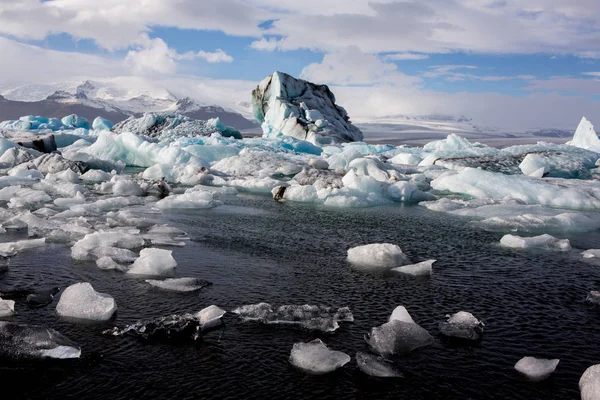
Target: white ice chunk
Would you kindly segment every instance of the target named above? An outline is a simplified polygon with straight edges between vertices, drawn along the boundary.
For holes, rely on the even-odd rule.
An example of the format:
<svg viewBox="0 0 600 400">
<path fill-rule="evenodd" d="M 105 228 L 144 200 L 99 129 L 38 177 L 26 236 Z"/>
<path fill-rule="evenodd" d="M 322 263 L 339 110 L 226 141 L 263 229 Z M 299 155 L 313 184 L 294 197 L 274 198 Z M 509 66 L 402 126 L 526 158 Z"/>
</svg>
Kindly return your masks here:
<svg viewBox="0 0 600 400">
<path fill-rule="evenodd" d="M 125 179 L 117 181 L 114 185 L 112 189 L 114 196 L 141 196 L 144 194 L 144 190 L 140 186 L 140 185 L 135 182 Z"/>
<path fill-rule="evenodd" d="M 99 232 L 90 234 L 86 234 L 84 238 L 75 243 L 71 250 L 72 258 L 83 261 L 97 259 L 97 256 L 111 256 L 111 251 L 102 252 L 102 249 L 118 248 L 121 249 L 134 249 L 142 247 L 145 243 L 143 238 L 139 236 L 115 231 L 109 232 Z"/>
<path fill-rule="evenodd" d="M 12 300 L 5 300 L 0 298 L 0 318 L 6 318 L 11 316 L 15 314 L 15 302 Z"/>
<path fill-rule="evenodd" d="M 471 340 L 476 340 L 480 338 L 482 334 L 484 324 L 469 312 L 464 311 L 460 311 L 451 315 L 447 315 L 447 321 L 440 323 L 439 327 L 441 333 L 445 336 Z"/>
<path fill-rule="evenodd" d="M 414 323 L 410 323 L 397 320 L 392 320 L 378 327 L 372 328 L 370 335 L 365 339 L 373 351 L 381 356 L 386 357 L 397 354 L 408 353 L 418 348 L 429 345 L 433 343 L 433 338 L 425 329 Z"/>
<path fill-rule="evenodd" d="M 405 307 L 403 306 L 397 306 L 393 311 L 389 318 L 388 322 L 393 320 L 397 320 L 402 322 L 411 323 L 415 323 Z"/>
<path fill-rule="evenodd" d="M 111 257 L 107 256 L 103 256 L 105 257 L 101 257 L 96 260 L 96 264 L 100 269 L 109 270 L 126 270 L 126 268 L 114 261 Z"/>
<path fill-rule="evenodd" d="M 550 170 L 550 166 L 546 158 L 541 156 L 538 154 L 533 153 L 527 155 L 523 160 L 519 166 L 524 175 L 531 176 L 537 178 L 542 178 L 544 174 L 548 173 Z"/>
<path fill-rule="evenodd" d="M 172 274 L 177 264 L 175 260 L 172 256 L 172 252 L 173 251 L 153 248 L 146 248 L 140 251 L 140 256 L 126 273 L 137 275 L 150 276 L 163 276 Z"/>
<path fill-rule="evenodd" d="M 189 292 L 199 290 L 210 284 L 205 281 L 195 278 L 184 277 L 182 278 L 174 278 L 162 280 L 146 280 L 146 282 L 153 286 L 166 290 L 180 292 Z"/>
<path fill-rule="evenodd" d="M 291 364 L 303 371 L 310 374 L 324 374 L 332 372 L 348 363 L 352 358 L 343 352 L 330 350 L 319 338 L 307 343 L 295 343 L 291 351 L 289 360 Z"/>
<path fill-rule="evenodd" d="M 82 193 L 78 192 L 77 192 L 74 198 L 58 198 L 54 200 L 54 204 L 58 207 L 64 208 L 68 208 L 74 205 L 83 204 L 87 201 L 85 197 Z"/>
<path fill-rule="evenodd" d="M 348 250 L 348 261 L 354 265 L 366 267 L 387 269 L 406 264 L 409 262 L 408 258 L 397 245 L 386 243 L 380 244 L 371 244 L 352 248 Z"/>
<path fill-rule="evenodd" d="M 581 394 L 581 400 L 596 400 L 600 399 L 600 364 L 596 364 L 586 369 L 586 370 L 582 375 L 579 381 L 579 386 Z"/>
<path fill-rule="evenodd" d="M 25 250 L 33 248 L 41 247 L 45 246 L 46 238 L 39 238 L 41 239 L 19 240 L 21 241 L 0 243 L 0 256 L 6 257 L 10 257 L 15 255 L 19 252 Z"/>
<path fill-rule="evenodd" d="M 356 361 L 360 370 L 367 375 L 382 378 L 403 377 L 404 375 L 395 368 L 392 362 L 368 353 L 356 352 Z"/>
<path fill-rule="evenodd" d="M 57 314 L 62 317 L 77 320 L 105 321 L 111 318 L 117 308 L 116 302 L 113 297 L 106 294 L 96 292 L 90 283 L 77 283 L 70 286 L 65 289 L 62 294 L 56 308 Z"/>
<path fill-rule="evenodd" d="M 420 164 L 419 163 L 423 160 L 421 158 L 416 156 L 415 154 L 405 153 L 400 153 L 395 156 L 389 160 L 389 162 L 394 164 L 409 165 L 415 166 Z"/>
<path fill-rule="evenodd" d="M 600 140 L 597 135 L 592 124 L 583 116 L 580 122 L 571 141 L 566 144 L 570 144 L 569 145 L 593 151 L 600 153 Z"/>
<path fill-rule="evenodd" d="M 215 305 L 210 306 L 205 308 L 196 313 L 195 316 L 200 323 L 201 329 L 204 330 L 216 327 L 222 323 L 221 319 L 226 312 L 226 311 L 222 309 Z"/>
<path fill-rule="evenodd" d="M 415 276 L 428 276 L 432 274 L 432 264 L 437 260 L 428 260 L 419 263 L 393 268 L 392 271 L 408 275 Z"/>
<path fill-rule="evenodd" d="M 109 181 L 112 177 L 112 175 L 104 171 L 100 170 L 97 170 L 93 169 L 95 170 L 90 170 L 85 173 L 80 177 L 82 181 L 92 182 L 96 183 Z"/>
<path fill-rule="evenodd" d="M 210 192 L 200 191 L 196 191 L 194 192 L 188 192 L 178 195 L 170 195 L 154 204 L 156 208 L 163 209 L 203 209 L 212 208 L 218 206 L 220 203 L 214 200 L 213 196 Z"/>
<path fill-rule="evenodd" d="M 327 161 L 323 159 L 317 158 L 313 159 L 310 159 L 308 163 L 310 166 L 316 169 L 326 170 L 330 167 Z"/>
<path fill-rule="evenodd" d="M 571 250 L 570 240 L 566 239 L 558 239 L 548 234 L 532 237 L 523 237 L 507 234 L 501 238 L 500 243 L 506 247 L 527 249 L 530 248 L 536 248 L 561 251 L 567 251 Z"/>
<path fill-rule="evenodd" d="M 524 357 L 515 364 L 514 368 L 529 379 L 536 382 L 547 379 L 555 370 L 560 360 L 558 359 L 540 359 L 532 357 Z"/>
<path fill-rule="evenodd" d="M 584 256 L 582 257 L 588 259 L 591 258 L 600 258 L 600 249 L 590 249 L 580 253 Z"/>
</svg>

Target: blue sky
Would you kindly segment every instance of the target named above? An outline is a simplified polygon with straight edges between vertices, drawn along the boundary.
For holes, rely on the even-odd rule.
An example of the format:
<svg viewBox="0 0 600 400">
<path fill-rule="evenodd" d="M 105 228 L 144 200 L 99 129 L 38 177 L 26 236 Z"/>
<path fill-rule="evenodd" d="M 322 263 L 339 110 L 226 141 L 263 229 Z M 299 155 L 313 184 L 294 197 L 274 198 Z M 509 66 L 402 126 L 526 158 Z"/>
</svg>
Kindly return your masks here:
<svg viewBox="0 0 600 400">
<path fill-rule="evenodd" d="M 597 1 L 531 0 L 526 3 L 515 0 L 371 0 L 306 0 L 302 2 L 287 0 L 184 0 L 177 2 L 150 0 L 141 5 L 135 0 L 108 0 L 102 3 L 91 0 L 22 0 L 0 3 L 0 47 L 15 55 L 13 66 L 0 67 L 1 79 L 7 82 L 37 82 L 80 78 L 103 79 L 128 76 L 165 82 L 190 80 L 190 88 L 198 87 L 192 82 L 214 82 L 216 88 L 226 82 L 229 89 L 238 81 L 240 93 L 277 69 L 318 83 L 328 83 L 347 102 L 350 113 L 362 118 L 434 113 L 471 114 L 490 124 L 503 122 L 502 114 L 519 113 L 521 122 L 527 115 L 521 110 L 527 103 L 535 116 L 526 117 L 528 124 L 542 124 L 544 113 L 552 114 L 552 124 L 573 119 L 579 114 L 598 112 L 600 88 L 600 6 Z M 30 54 L 49 60 L 38 71 L 31 64 L 23 68 Z"/>
</svg>

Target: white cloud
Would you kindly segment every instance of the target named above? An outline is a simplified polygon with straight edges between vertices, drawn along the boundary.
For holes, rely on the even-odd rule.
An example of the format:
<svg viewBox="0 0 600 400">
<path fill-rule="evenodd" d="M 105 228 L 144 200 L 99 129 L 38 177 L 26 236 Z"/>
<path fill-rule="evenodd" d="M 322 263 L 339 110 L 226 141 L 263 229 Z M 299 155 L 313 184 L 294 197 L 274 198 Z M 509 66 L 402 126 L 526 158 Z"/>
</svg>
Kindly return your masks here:
<svg viewBox="0 0 600 400">
<path fill-rule="evenodd" d="M 221 49 L 218 49 L 214 52 L 210 52 L 200 51 L 196 53 L 197 57 L 205 59 L 208 63 L 230 63 L 233 61 L 233 57 L 229 55 Z"/>
<path fill-rule="evenodd" d="M 413 53 L 398 53 L 394 54 L 391 54 L 385 55 L 385 59 L 388 60 L 396 61 L 396 60 L 400 61 L 409 60 L 421 60 L 428 59 L 429 55 L 425 54 Z"/>
</svg>

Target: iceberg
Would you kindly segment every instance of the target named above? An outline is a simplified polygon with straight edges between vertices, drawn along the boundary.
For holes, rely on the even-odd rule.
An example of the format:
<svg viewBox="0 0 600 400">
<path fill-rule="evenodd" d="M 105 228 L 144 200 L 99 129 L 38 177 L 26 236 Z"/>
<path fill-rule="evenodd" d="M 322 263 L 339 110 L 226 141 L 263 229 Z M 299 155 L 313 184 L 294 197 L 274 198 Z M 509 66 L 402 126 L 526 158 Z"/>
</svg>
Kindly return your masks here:
<svg viewBox="0 0 600 400">
<path fill-rule="evenodd" d="M 591 122 L 587 120 L 584 115 L 581 120 L 576 130 L 572 140 L 566 144 L 577 147 L 593 151 L 600 153 L 600 140 L 597 135 Z"/>
<path fill-rule="evenodd" d="M 484 324 L 470 313 L 463 310 L 452 315 L 447 315 L 447 321 L 440 323 L 439 328 L 441 334 L 447 337 L 470 340 L 477 340 L 481 338 L 483 331 Z"/>
<path fill-rule="evenodd" d="M 319 145 L 357 141 L 362 141 L 363 137 L 362 133 L 356 126 L 352 125 L 345 109 L 335 104 L 335 97 L 326 85 L 318 85 L 298 79 L 284 73 L 276 71 L 262 81 L 252 93 L 252 105 L 255 118 L 262 126 L 264 137 L 290 136 Z"/>
<path fill-rule="evenodd" d="M 500 242 L 502 246 L 513 248 L 525 249 L 534 248 L 561 251 L 567 251 L 571 250 L 570 240 L 566 239 L 558 239 L 548 234 L 532 237 L 523 237 L 507 234 L 501 238 Z"/>
<path fill-rule="evenodd" d="M 532 357 L 524 357 L 516 363 L 514 367 L 517 371 L 526 376 L 530 380 L 536 382 L 542 381 L 548 378 L 555 370 L 560 360 L 558 359 L 540 359 Z"/>
<path fill-rule="evenodd" d="M 362 372 L 370 376 L 384 378 L 401 378 L 405 376 L 402 373 L 396 369 L 392 362 L 381 357 L 361 352 L 356 352 L 356 361 L 359 368 Z"/>
<path fill-rule="evenodd" d="M 126 335 L 136 337 L 142 340 L 151 341 L 182 342 L 197 341 L 201 340 L 205 334 L 223 325 L 222 318 L 226 312 L 215 305 L 211 305 L 194 314 L 188 313 L 181 315 L 176 314 L 168 316 L 139 321 L 122 329 L 117 327 L 103 331 L 104 335 L 119 336 Z"/>
<path fill-rule="evenodd" d="M 351 360 L 350 356 L 342 352 L 330 350 L 319 338 L 307 343 L 295 343 L 290 353 L 289 361 L 292 365 L 306 373 L 318 375 L 332 372 L 342 367 Z"/>
<path fill-rule="evenodd" d="M 178 264 L 172 256 L 172 251 L 154 248 L 146 248 L 141 250 L 139 258 L 137 258 L 131 267 L 127 272 L 128 274 L 148 276 L 164 276 L 171 275 Z"/>
<path fill-rule="evenodd" d="M 77 128 L 90 129 L 90 124 L 88 120 L 75 114 L 71 114 L 62 118 L 61 122 L 65 125 L 70 127 Z"/>
<path fill-rule="evenodd" d="M 56 307 L 56 311 L 59 316 L 66 319 L 78 321 L 82 320 L 95 321 L 105 321 L 109 320 L 117 309 L 116 301 L 110 296 L 106 294 L 96 292 L 90 283 L 77 283 L 70 286 L 64 290 Z"/>
<path fill-rule="evenodd" d="M 29 325 L 12 323 L 0 321 L 0 356 L 16 359 L 34 359 L 45 358 L 64 359 L 79 358 L 81 354 L 81 348 L 55 330 L 37 325 Z"/>
<path fill-rule="evenodd" d="M 325 332 L 333 332 L 339 328 L 339 322 L 351 322 L 355 320 L 349 308 L 345 307 L 336 310 L 329 307 L 310 305 L 284 305 L 274 309 L 269 303 L 257 303 L 259 304 L 245 305 L 237 308 L 231 311 L 245 321 L 256 321 L 266 324 L 286 324 L 297 325 L 307 329 Z"/>
<path fill-rule="evenodd" d="M 581 396 L 581 400 L 598 400 L 600 397 L 600 364 L 596 364 L 587 368 L 581 377 L 579 381 L 579 385 Z"/>
<path fill-rule="evenodd" d="M 213 283 L 195 278 L 170 278 L 172 279 L 158 280 L 146 280 L 150 285 L 164 290 L 179 292 L 187 292 L 196 291 L 209 286 Z"/>
<path fill-rule="evenodd" d="M 389 269 L 409 263 L 408 257 L 403 253 L 399 246 L 387 243 L 380 244 L 372 244 L 361 246 L 359 246 L 349 249 L 347 253 L 347 258 L 350 263 L 360 267 L 372 269 Z"/>
</svg>

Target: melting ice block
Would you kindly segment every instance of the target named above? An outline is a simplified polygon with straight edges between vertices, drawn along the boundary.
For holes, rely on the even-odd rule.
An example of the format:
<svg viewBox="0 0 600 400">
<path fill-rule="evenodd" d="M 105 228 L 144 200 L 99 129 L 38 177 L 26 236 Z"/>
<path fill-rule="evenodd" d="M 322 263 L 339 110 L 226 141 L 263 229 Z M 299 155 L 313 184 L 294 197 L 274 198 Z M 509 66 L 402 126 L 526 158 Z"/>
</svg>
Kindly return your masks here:
<svg viewBox="0 0 600 400">
<path fill-rule="evenodd" d="M 432 264 L 437 260 L 428 260 L 415 264 L 407 265 L 399 267 L 393 268 L 392 271 L 408 275 L 415 276 L 428 276 L 432 274 Z"/>
<path fill-rule="evenodd" d="M 291 351 L 289 360 L 292 365 L 305 372 L 311 374 L 324 374 L 332 372 L 348 363 L 352 358 L 343 352 L 330 350 L 319 338 L 307 343 L 295 343 Z"/>
<path fill-rule="evenodd" d="M 420 326 L 414 323 L 405 322 L 398 320 L 392 320 L 378 327 L 372 328 L 370 333 L 365 339 L 368 344 L 374 352 L 384 357 L 388 357 L 397 354 L 408 353 L 418 348 L 427 346 L 433 343 L 433 337 L 424 329 Z"/>
<path fill-rule="evenodd" d="M 381 244 L 371 244 L 352 248 L 348 250 L 348 261 L 355 265 L 370 268 L 374 268 L 387 269 L 403 265 L 409 263 L 408 257 L 403 253 L 399 246 L 387 243 L 383 243 Z"/>
<path fill-rule="evenodd" d="M 390 361 L 374 355 L 361 352 L 356 352 L 356 361 L 360 370 L 364 373 L 370 376 L 386 378 L 403 377 L 405 376 L 399 371 L 395 367 Z"/>
<path fill-rule="evenodd" d="M 15 302 L 12 300 L 4 300 L 0 298 L 0 318 L 6 318 L 11 316 L 15 314 Z"/>
<path fill-rule="evenodd" d="M 77 320 L 106 321 L 111 318 L 117 308 L 116 302 L 113 297 L 106 294 L 96 292 L 93 288 L 91 284 L 87 283 L 77 283 L 70 286 L 65 289 L 62 294 L 56 308 L 57 314 L 62 317 Z"/>
<path fill-rule="evenodd" d="M 155 287 L 166 290 L 180 292 L 189 292 L 199 290 L 212 284 L 211 283 L 197 278 L 189 278 L 186 277 L 182 278 L 176 278 L 161 280 L 146 280 L 146 282 Z"/>
<path fill-rule="evenodd" d="M 579 381 L 579 386 L 581 394 L 581 400 L 596 400 L 600 399 L 600 364 L 599 364 L 588 367 L 581 377 Z"/>
<path fill-rule="evenodd" d="M 415 323 L 405 307 L 403 306 L 397 306 L 394 310 L 390 316 L 388 321 L 397 320 L 402 322 L 411 323 Z"/>
<path fill-rule="evenodd" d="M 538 382 L 546 379 L 554 372 L 560 360 L 558 359 L 540 359 L 532 357 L 524 357 L 515 364 L 515 369 L 532 381 Z"/>
<path fill-rule="evenodd" d="M 569 251 L 571 247 L 569 239 L 558 239 L 548 234 L 532 237 L 523 237 L 507 234 L 501 238 L 500 243 L 506 247 L 527 249 L 530 248 L 535 248 L 562 251 Z"/>
<path fill-rule="evenodd" d="M 447 321 L 441 322 L 439 326 L 441 334 L 448 337 L 453 337 L 461 339 L 476 340 L 480 338 L 482 334 L 484 324 L 469 312 L 461 311 L 451 315 L 447 315 Z"/>
<path fill-rule="evenodd" d="M 20 324 L 5 322 L 0 322 L 0 355 L 5 357 L 16 358 L 56 358 L 60 359 L 79 358 L 81 354 L 81 348 L 55 330 L 41 326 Z"/>
<path fill-rule="evenodd" d="M 222 324 L 222 318 L 227 312 L 215 305 L 210 306 L 205 308 L 196 313 L 195 316 L 199 322 L 201 330 L 208 330 L 216 327 Z"/>
<path fill-rule="evenodd" d="M 175 260 L 172 256 L 172 252 L 173 251 L 153 248 L 146 248 L 140 251 L 140 257 L 136 259 L 131 268 L 126 272 L 130 274 L 149 276 L 163 276 L 172 274 L 177 264 Z"/>
</svg>

